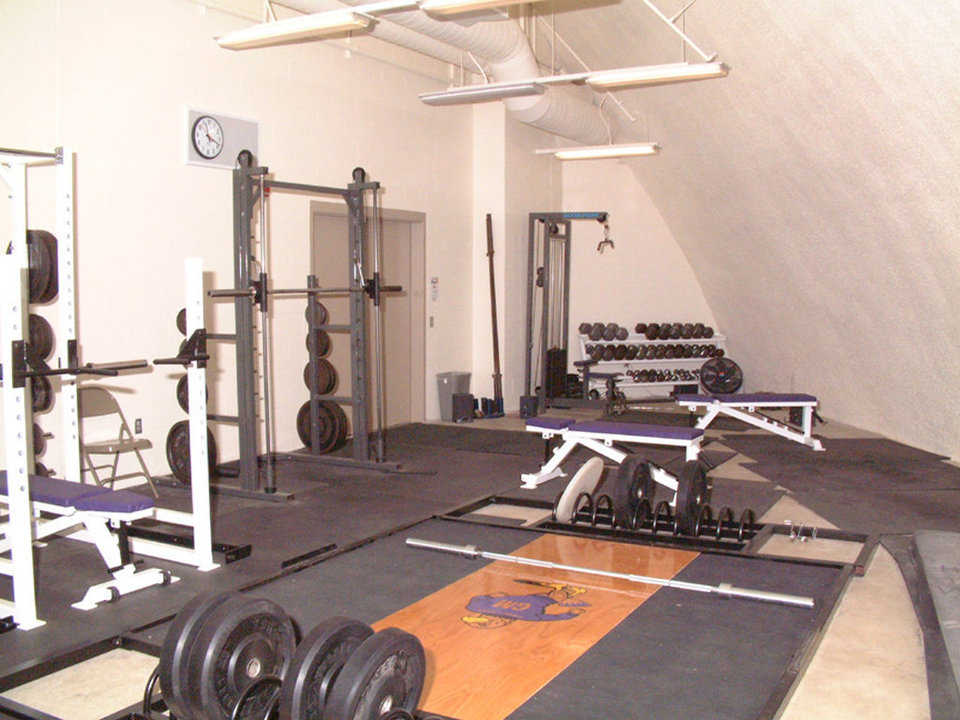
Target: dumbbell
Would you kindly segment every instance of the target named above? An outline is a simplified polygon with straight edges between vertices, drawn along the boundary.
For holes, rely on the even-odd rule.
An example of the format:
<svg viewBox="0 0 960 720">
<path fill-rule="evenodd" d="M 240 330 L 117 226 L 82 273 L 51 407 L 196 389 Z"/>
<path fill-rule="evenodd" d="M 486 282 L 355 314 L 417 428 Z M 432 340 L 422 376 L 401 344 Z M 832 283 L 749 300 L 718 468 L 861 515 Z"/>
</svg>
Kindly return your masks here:
<svg viewBox="0 0 960 720">
<path fill-rule="evenodd" d="M 584 335 L 589 335 L 592 328 L 592 323 L 582 322 L 578 327 L 579 334 Z"/>
<path fill-rule="evenodd" d="M 602 323 L 597 322 L 592 325 L 589 332 L 589 336 L 590 340 L 594 341 L 598 341 L 603 339 L 603 334 L 605 327 Z"/>
<path fill-rule="evenodd" d="M 691 338 L 693 334 L 694 325 L 691 323 L 685 323 L 682 328 L 681 334 L 682 338 L 687 339 Z"/>
<path fill-rule="evenodd" d="M 615 346 L 614 355 L 615 360 L 621 360 L 625 359 L 627 352 L 627 346 L 623 344 L 619 344 Z"/>
<path fill-rule="evenodd" d="M 635 326 L 635 333 L 639 335 L 644 335 L 647 330 L 647 323 L 637 323 Z"/>
<path fill-rule="evenodd" d="M 703 337 L 707 338 L 711 338 L 714 334 L 714 330 L 713 328 L 709 326 L 705 326 L 704 329 L 704 333 Z"/>
<path fill-rule="evenodd" d="M 611 361 L 614 359 L 615 351 L 615 345 L 604 345 L 602 352 L 602 359 L 605 361 Z"/>
<path fill-rule="evenodd" d="M 626 359 L 631 360 L 635 359 L 638 355 L 638 351 L 639 345 L 632 344 L 627 346 Z"/>
<path fill-rule="evenodd" d="M 673 323 L 671 326 L 671 333 L 670 335 L 671 339 L 680 339 L 682 334 L 682 327 L 681 323 Z"/>
<path fill-rule="evenodd" d="M 616 323 L 608 323 L 605 327 L 603 333 L 603 339 L 607 341 L 612 341 L 616 339 L 618 327 Z"/>
<path fill-rule="evenodd" d="M 627 339 L 629 335 L 629 332 L 627 328 L 622 326 L 618 326 L 616 337 L 617 340 L 623 341 Z"/>
<path fill-rule="evenodd" d="M 648 340 L 653 341 L 659 338 L 660 329 L 660 325 L 656 323 L 649 323 L 646 327 L 645 333 L 644 333 Z"/>
<path fill-rule="evenodd" d="M 692 338 L 699 339 L 703 337 L 704 327 L 705 327 L 703 323 L 695 323 L 693 330 Z"/>
</svg>

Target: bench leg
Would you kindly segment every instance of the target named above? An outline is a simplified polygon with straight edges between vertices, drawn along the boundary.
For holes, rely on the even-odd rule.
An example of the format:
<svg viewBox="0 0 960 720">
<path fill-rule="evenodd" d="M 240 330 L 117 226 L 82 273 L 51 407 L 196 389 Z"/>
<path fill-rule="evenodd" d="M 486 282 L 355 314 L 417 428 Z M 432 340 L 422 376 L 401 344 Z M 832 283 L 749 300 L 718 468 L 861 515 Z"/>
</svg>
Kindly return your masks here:
<svg viewBox="0 0 960 720">
<path fill-rule="evenodd" d="M 576 440 L 566 440 L 560 447 L 554 450 L 553 457 L 543 464 L 538 472 L 521 474 L 521 489 L 533 489 L 547 481 L 556 477 L 564 477 L 565 475 L 559 467 L 566 457 L 573 449 L 578 444 Z"/>
<path fill-rule="evenodd" d="M 123 567 L 113 573 L 113 580 L 91 586 L 86 592 L 82 600 L 72 604 L 73 608 L 84 610 L 93 610 L 100 602 L 112 602 L 121 596 L 150 586 L 167 584 L 179 581 L 179 578 L 156 568 L 139 571 L 132 564 Z"/>
</svg>

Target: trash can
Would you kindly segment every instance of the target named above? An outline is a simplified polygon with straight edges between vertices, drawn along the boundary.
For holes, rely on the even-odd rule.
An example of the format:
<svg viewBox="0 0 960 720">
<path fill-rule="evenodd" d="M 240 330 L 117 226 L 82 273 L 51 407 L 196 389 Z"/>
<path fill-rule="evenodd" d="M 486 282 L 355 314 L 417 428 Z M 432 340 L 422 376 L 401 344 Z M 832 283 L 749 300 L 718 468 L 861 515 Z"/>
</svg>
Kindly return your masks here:
<svg viewBox="0 0 960 720">
<path fill-rule="evenodd" d="M 438 390 L 441 418 L 444 422 L 453 422 L 453 394 L 458 393 L 469 393 L 470 378 L 471 374 L 467 372 L 446 372 L 437 374 Z"/>
</svg>

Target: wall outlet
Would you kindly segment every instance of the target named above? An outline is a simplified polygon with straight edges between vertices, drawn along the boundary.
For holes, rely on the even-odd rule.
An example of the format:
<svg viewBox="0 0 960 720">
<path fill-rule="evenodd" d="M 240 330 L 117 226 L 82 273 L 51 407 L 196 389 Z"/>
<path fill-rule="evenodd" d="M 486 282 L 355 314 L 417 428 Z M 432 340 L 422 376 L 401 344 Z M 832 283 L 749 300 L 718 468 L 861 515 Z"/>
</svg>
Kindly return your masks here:
<svg viewBox="0 0 960 720">
<path fill-rule="evenodd" d="M 135 433 L 139 434 L 143 432 L 142 423 L 142 419 L 138 418 L 136 419 L 135 420 Z"/>
</svg>

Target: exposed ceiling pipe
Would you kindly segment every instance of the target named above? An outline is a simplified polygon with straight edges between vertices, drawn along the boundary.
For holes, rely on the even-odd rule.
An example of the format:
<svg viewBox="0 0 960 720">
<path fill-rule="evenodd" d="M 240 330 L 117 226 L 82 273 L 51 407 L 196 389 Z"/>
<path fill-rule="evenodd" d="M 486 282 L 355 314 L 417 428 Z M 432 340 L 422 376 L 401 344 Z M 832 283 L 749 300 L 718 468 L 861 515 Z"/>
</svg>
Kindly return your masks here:
<svg viewBox="0 0 960 720">
<path fill-rule="evenodd" d="M 434 20 L 421 10 L 391 13 L 379 17 L 372 34 L 387 41 L 383 33 L 393 24 L 470 53 L 485 63 L 496 81 L 526 80 L 540 75 L 536 60 L 525 35 L 516 20 L 493 15 L 484 15 L 482 20 Z M 572 88 L 550 87 L 543 95 L 504 99 L 507 109 L 516 119 L 545 131 L 587 144 L 602 144 L 608 142 L 609 134 L 596 106 L 581 97 Z M 284 0 L 284 5 L 309 14 L 330 8 L 329 4 L 321 0 Z M 402 40 L 389 40 L 418 51 L 416 42 L 404 35 Z M 359 5 L 367 0 L 343 0 L 346 5 Z"/>
</svg>

